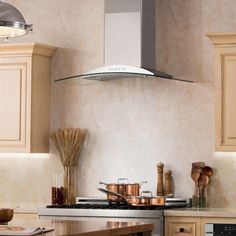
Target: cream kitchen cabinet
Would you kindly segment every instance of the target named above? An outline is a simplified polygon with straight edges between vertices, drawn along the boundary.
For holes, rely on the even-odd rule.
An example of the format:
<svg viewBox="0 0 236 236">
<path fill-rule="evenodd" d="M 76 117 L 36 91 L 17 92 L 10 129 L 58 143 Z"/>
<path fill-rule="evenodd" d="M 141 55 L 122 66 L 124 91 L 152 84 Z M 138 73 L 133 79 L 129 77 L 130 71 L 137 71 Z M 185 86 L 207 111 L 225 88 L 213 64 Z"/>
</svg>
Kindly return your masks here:
<svg viewBox="0 0 236 236">
<path fill-rule="evenodd" d="M 214 46 L 215 56 L 215 71 L 216 81 L 215 85 L 216 91 L 216 151 L 236 151 L 236 108 L 235 104 L 236 98 L 236 33 L 225 33 L 223 34 L 209 34 L 208 36 L 211 40 Z"/>
<path fill-rule="evenodd" d="M 34 43 L 29 44 L 4 44 L 0 45 L 0 114 L 0 152 L 48 152 L 49 142 L 49 115 L 50 93 L 50 58 L 55 49 L 55 47 Z"/>
<path fill-rule="evenodd" d="M 215 213 L 215 217 L 207 217 L 203 215 L 208 213 L 204 212 L 203 211 L 202 216 L 187 216 L 188 214 L 185 216 L 169 216 L 165 217 L 165 236 L 205 236 L 205 225 L 208 223 L 232 224 L 236 224 L 236 218 L 235 216 L 229 217 L 227 216 L 227 212 L 222 212 L 222 215 L 226 215 L 221 217 L 219 216 L 219 212 Z M 193 211 L 192 215 L 194 215 L 195 214 Z M 196 215 L 201 215 L 199 214 L 197 212 Z"/>
<path fill-rule="evenodd" d="M 165 217 L 165 236 L 200 236 L 200 219 L 195 217 Z"/>
</svg>

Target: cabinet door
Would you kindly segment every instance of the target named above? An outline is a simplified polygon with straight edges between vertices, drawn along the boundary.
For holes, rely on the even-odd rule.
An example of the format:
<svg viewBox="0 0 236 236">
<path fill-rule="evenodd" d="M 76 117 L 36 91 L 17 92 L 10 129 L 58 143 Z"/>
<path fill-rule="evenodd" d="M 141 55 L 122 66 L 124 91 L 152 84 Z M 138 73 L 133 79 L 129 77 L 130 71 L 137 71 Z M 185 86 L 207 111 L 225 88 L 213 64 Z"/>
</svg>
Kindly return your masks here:
<svg viewBox="0 0 236 236">
<path fill-rule="evenodd" d="M 6 151 L 24 147 L 26 146 L 26 130 L 27 103 L 27 84 L 27 61 L 15 58 L 1 58 L 0 63 L 0 92 L 1 96 L 0 103 L 0 109 L 1 113 L 0 118 L 0 148 Z"/>
<path fill-rule="evenodd" d="M 211 34 L 207 34 L 214 46 L 215 56 L 216 93 L 216 151 L 236 151 L 236 107 L 235 103 L 236 99 L 236 33 L 213 33 Z"/>
<path fill-rule="evenodd" d="M 188 217 L 189 218 L 183 217 L 166 217 L 165 226 L 165 236 L 199 236 L 200 234 L 200 221 L 198 218 L 194 218 Z"/>
<path fill-rule="evenodd" d="M 217 81 L 216 85 L 217 89 L 216 97 L 217 101 L 216 106 L 216 150 L 223 151 L 236 151 L 236 107 L 235 103 L 236 99 L 236 53 L 232 51 L 230 54 L 228 50 L 223 50 L 219 51 L 219 63 Z"/>
</svg>

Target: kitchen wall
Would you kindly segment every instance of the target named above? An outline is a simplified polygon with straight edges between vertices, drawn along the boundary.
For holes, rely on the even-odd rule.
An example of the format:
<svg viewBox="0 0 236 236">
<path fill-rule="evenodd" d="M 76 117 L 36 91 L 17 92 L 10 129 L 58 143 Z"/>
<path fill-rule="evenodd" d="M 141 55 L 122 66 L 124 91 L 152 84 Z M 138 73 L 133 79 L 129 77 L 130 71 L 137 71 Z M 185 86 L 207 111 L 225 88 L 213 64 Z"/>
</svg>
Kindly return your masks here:
<svg viewBox="0 0 236 236">
<path fill-rule="evenodd" d="M 214 98 L 213 47 L 206 36 L 207 32 L 222 32 L 235 31 L 236 25 L 236 16 L 234 12 L 236 5 L 235 0 L 204 0 L 200 1 L 190 0 L 156 0 L 156 9 L 157 13 L 156 22 L 156 68 L 176 75 L 176 77 L 197 80 L 195 84 L 163 80 L 138 79 L 114 80 L 107 82 L 99 82 L 82 84 L 76 83 L 53 83 L 55 79 L 83 72 L 103 65 L 103 10 L 104 4 L 102 0 L 43 0 L 26 0 L 22 1 L 7 0 L 21 10 L 27 21 L 34 24 L 34 34 L 16 39 L 12 39 L 7 43 L 22 42 L 41 42 L 59 47 L 52 58 L 51 119 L 51 130 L 63 127 L 79 127 L 89 129 L 89 134 L 79 161 L 78 174 L 78 195 L 83 196 L 104 196 L 97 191 L 99 179 L 108 182 L 113 182 L 119 177 L 127 177 L 132 181 L 148 180 L 148 184 L 142 187 L 146 190 L 156 191 L 156 165 L 160 160 L 165 164 L 165 168 L 173 171 L 175 197 L 191 197 L 193 190 L 193 182 L 190 177 L 191 162 L 203 161 L 210 165 L 214 168 L 215 174 L 212 178 L 208 191 L 210 206 L 217 207 L 236 207 L 236 203 L 232 197 L 236 192 L 231 180 L 236 177 L 236 153 L 214 153 Z M 20 204 L 22 209 L 35 209 L 50 203 L 50 189 L 53 172 L 62 170 L 55 148 L 51 142 L 50 154 L 33 155 L 5 154 L 0 154 L 0 177 L 1 181 L 0 196 L 0 206 L 14 206 Z"/>
</svg>

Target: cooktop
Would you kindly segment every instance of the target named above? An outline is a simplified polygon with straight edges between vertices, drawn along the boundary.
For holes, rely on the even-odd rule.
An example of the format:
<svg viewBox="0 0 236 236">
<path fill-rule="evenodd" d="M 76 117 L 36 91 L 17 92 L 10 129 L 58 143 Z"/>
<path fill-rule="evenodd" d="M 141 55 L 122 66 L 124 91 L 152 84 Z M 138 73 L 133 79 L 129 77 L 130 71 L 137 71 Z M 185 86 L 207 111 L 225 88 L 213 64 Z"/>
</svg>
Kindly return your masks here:
<svg viewBox="0 0 236 236">
<path fill-rule="evenodd" d="M 167 198 L 165 201 L 165 205 L 156 206 L 152 205 L 146 205 L 138 206 L 130 205 L 126 203 L 122 202 L 109 202 L 105 199 L 97 198 L 87 198 L 80 197 L 76 198 L 76 204 L 69 205 L 65 204 L 59 205 L 48 205 L 47 208 L 58 208 L 67 209 L 65 208 L 74 209 L 105 209 L 134 210 L 161 210 L 174 208 L 178 207 L 188 207 L 188 199 L 180 198 Z"/>
</svg>

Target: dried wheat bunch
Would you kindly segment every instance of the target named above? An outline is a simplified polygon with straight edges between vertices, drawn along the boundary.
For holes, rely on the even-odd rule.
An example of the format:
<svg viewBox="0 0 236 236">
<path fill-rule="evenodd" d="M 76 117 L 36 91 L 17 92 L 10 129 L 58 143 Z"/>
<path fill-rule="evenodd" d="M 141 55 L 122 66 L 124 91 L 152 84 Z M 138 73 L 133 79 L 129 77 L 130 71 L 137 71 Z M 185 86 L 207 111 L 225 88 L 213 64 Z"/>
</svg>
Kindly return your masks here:
<svg viewBox="0 0 236 236">
<path fill-rule="evenodd" d="M 77 165 L 80 152 L 86 136 L 87 131 L 86 129 L 72 128 L 67 128 L 65 129 L 59 129 L 55 131 L 50 134 L 50 137 L 58 150 L 60 155 L 60 160 L 64 168 L 67 167 L 72 167 Z"/>
</svg>

